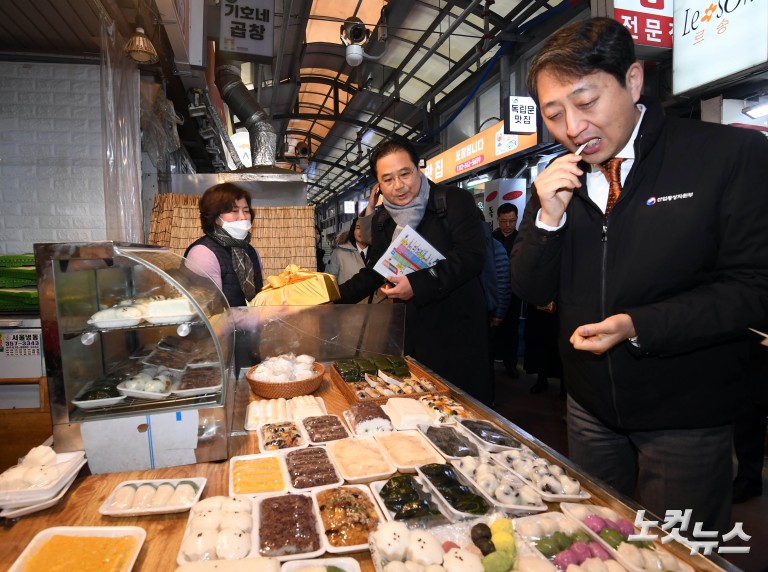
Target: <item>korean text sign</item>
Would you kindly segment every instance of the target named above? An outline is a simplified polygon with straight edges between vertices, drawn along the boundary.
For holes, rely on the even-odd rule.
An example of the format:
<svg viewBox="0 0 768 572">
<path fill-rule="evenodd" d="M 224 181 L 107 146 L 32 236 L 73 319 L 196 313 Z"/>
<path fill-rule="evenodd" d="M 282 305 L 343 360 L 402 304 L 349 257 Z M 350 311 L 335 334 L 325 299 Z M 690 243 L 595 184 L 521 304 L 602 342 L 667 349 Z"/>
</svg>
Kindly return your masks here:
<svg viewBox="0 0 768 572">
<path fill-rule="evenodd" d="M 220 33 L 219 51 L 235 55 L 242 60 L 258 60 L 272 57 L 274 50 L 274 0 L 222 0 L 220 6 Z"/>
</svg>

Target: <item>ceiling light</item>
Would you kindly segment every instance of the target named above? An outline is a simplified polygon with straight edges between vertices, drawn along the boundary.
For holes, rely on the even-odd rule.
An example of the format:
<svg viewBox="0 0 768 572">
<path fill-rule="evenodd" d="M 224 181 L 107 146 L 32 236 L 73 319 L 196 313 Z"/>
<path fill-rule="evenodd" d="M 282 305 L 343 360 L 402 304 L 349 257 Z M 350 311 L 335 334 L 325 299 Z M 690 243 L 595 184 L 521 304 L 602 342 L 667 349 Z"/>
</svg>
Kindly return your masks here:
<svg viewBox="0 0 768 572">
<path fill-rule="evenodd" d="M 742 110 L 742 113 L 754 119 L 762 118 L 768 114 L 768 96 L 763 96 L 756 102 L 748 102 Z"/>
<path fill-rule="evenodd" d="M 127 57 L 140 64 L 153 64 L 159 62 L 159 57 L 156 50 L 148 36 L 145 34 L 143 19 L 139 14 L 136 18 L 136 28 L 135 32 L 128 41 L 123 50 Z"/>
<path fill-rule="evenodd" d="M 472 188 L 487 182 L 491 180 L 491 176 L 486 174 L 477 177 L 473 179 L 467 181 L 464 186 L 466 188 Z"/>
</svg>

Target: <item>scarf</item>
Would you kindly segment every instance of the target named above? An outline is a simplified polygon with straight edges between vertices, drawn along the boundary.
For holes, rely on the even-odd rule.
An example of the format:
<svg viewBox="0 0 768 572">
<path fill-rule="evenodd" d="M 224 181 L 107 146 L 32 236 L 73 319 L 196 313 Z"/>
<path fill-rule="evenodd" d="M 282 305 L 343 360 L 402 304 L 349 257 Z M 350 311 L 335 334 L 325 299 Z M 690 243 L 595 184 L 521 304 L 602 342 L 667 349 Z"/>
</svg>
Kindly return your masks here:
<svg viewBox="0 0 768 572">
<path fill-rule="evenodd" d="M 230 250 L 233 265 L 241 287 L 247 301 L 251 300 L 255 297 L 257 292 L 254 280 L 254 268 L 252 260 L 247 254 L 246 249 L 250 242 L 251 236 L 250 232 L 243 240 L 236 239 L 231 236 L 220 226 L 216 225 L 213 232 L 206 233 L 209 237 L 222 246 Z"/>
<path fill-rule="evenodd" d="M 422 173 L 420 173 L 420 186 L 418 194 L 409 204 L 402 206 L 395 205 L 391 203 L 382 195 L 384 206 L 397 225 L 393 237 L 396 237 L 407 225 L 415 230 L 423 218 L 429 198 L 429 179 Z"/>
</svg>

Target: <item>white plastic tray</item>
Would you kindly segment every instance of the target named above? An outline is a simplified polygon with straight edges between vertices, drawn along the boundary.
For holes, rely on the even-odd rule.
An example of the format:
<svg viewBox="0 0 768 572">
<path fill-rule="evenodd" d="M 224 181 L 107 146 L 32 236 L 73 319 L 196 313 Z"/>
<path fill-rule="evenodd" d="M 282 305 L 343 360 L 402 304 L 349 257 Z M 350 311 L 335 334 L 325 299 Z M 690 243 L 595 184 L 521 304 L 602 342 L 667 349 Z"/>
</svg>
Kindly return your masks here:
<svg viewBox="0 0 768 572">
<path fill-rule="evenodd" d="M 189 321 L 197 315 L 196 312 L 190 312 L 188 313 L 173 315 L 166 315 L 168 316 L 159 315 L 153 316 L 145 315 L 144 320 L 149 323 L 154 325 L 171 324 L 176 324 Z"/>
<path fill-rule="evenodd" d="M 13 490 L 0 493 L 0 505 L 4 508 L 17 508 L 43 502 L 51 499 L 57 495 L 61 490 L 79 471 L 86 461 L 84 450 L 67 453 L 60 453 L 56 455 L 59 478 L 46 486 Z"/>
<path fill-rule="evenodd" d="M 126 395 L 119 395 L 121 396 L 101 399 L 80 401 L 76 399 L 72 399 L 71 403 L 83 410 L 87 410 L 105 407 L 115 405 L 126 399 Z"/>
<path fill-rule="evenodd" d="M 420 424 L 436 424 L 429 412 L 427 406 L 416 399 L 402 397 L 394 399 L 409 399 L 409 400 L 419 404 L 423 410 L 423 414 L 417 419 L 407 421 L 399 419 L 396 413 L 396 409 L 390 405 L 389 401 L 381 406 L 382 408 L 391 420 L 394 428 L 398 430 L 415 429 Z"/>
<path fill-rule="evenodd" d="M 8 572 L 21 572 L 25 569 L 27 561 L 31 555 L 41 549 L 46 541 L 56 535 L 86 537 L 102 537 L 113 538 L 127 536 L 133 536 L 137 541 L 136 545 L 129 555 L 125 565 L 119 572 L 126 572 L 132 569 L 146 537 L 146 532 L 143 528 L 134 526 L 82 527 L 76 527 L 61 526 L 46 529 L 38 533 L 30 542 L 11 567 Z M 74 565 L 72 569 L 77 569 Z"/>
<path fill-rule="evenodd" d="M 278 421 L 262 424 L 257 431 L 259 447 L 259 450 L 264 453 L 274 452 L 275 451 L 288 450 L 307 447 L 309 443 L 309 440 L 304 429 L 302 424 L 296 420 L 290 421 Z M 278 449 L 266 449 L 265 447 L 264 426 L 275 424 L 276 423 L 291 423 L 300 436 L 300 440 L 296 445 L 289 447 L 281 447 Z"/>
<path fill-rule="evenodd" d="M 97 329 L 107 329 L 131 327 L 138 325 L 142 320 L 141 316 L 137 318 L 129 318 L 109 320 L 96 320 L 88 319 L 87 323 Z"/>
<path fill-rule="evenodd" d="M 519 444 L 519 440 L 507 430 L 490 421 L 473 419 L 463 420 L 465 419 L 459 419 L 455 426 L 464 434 L 480 447 L 485 450 L 491 452 L 497 452 L 506 450 L 519 448 L 519 446 L 497 444 L 491 443 L 483 439 L 465 425 L 466 420 L 473 423 L 487 423 L 495 430 L 507 436 Z"/>
<path fill-rule="evenodd" d="M 385 517 L 372 495 L 368 487 L 359 485 L 345 485 L 342 487 L 333 487 L 312 491 L 313 500 L 320 524 L 323 538 L 327 552 L 339 554 L 366 550 L 368 546 L 367 535 L 365 541 L 358 544 L 343 546 L 335 546 L 331 543 L 326 534 L 319 502 L 318 495 L 323 494 L 327 491 L 334 490 L 340 488 L 355 489 L 361 492 L 370 503 L 374 510 L 378 518 L 378 523 L 385 522 Z M 369 532 L 374 532 L 375 526 Z"/>
<path fill-rule="evenodd" d="M 296 526 L 309 527 L 313 524 L 318 535 L 320 548 L 314 551 L 310 552 L 279 555 L 274 556 L 261 553 L 261 547 L 259 531 L 259 527 L 262 520 L 261 515 L 261 506 L 267 499 L 278 496 L 286 496 L 279 494 L 263 496 L 256 499 L 256 504 L 254 520 L 255 524 L 254 529 L 255 542 L 251 556 L 270 556 L 282 561 L 315 558 L 322 555 L 326 550 L 326 544 L 323 531 L 324 529 L 316 508 L 315 502 L 309 494 L 298 493 L 290 496 L 303 496 L 310 499 L 314 518 L 314 523 L 296 522 Z"/>
<path fill-rule="evenodd" d="M 539 504 L 534 505 L 505 503 L 501 501 L 493 494 L 489 493 L 478 484 L 476 480 L 461 468 L 459 461 L 455 460 L 450 461 L 450 463 L 456 471 L 474 484 L 477 491 L 489 501 L 497 509 L 509 514 L 514 513 L 520 513 L 543 512 L 547 510 L 547 505 L 542 501 L 541 496 L 537 490 L 531 487 L 506 467 L 493 462 L 489 459 L 487 461 L 498 467 L 506 474 L 506 478 L 511 480 L 520 487 L 524 487 L 536 493 L 539 498 Z M 500 485 L 504 477 L 498 480 Z"/>
<path fill-rule="evenodd" d="M 263 417 L 259 416 L 260 403 L 264 402 L 277 404 L 280 399 L 259 399 L 250 402 L 247 408 L 245 426 L 245 430 L 256 431 L 262 423 L 266 422 L 288 420 L 294 420 L 292 411 L 291 398 L 283 399 L 286 402 L 285 415 L 281 417 L 270 415 Z M 327 410 L 324 401 L 321 397 L 314 396 L 323 414 L 327 414 Z"/>
<path fill-rule="evenodd" d="M 16 508 L 8 508 L 0 511 L 0 517 L 7 518 L 16 518 L 37 512 L 51 507 L 57 504 L 62 499 L 76 479 L 77 477 L 77 473 L 75 473 L 68 482 L 64 485 L 59 493 L 52 498 L 44 501 Z"/>
<path fill-rule="evenodd" d="M 124 481 L 118 484 L 99 509 L 99 513 L 107 516 L 116 517 L 127 517 L 160 514 L 186 512 L 199 500 L 205 487 L 207 480 L 206 478 L 186 478 L 184 479 L 133 480 Z M 140 486 L 146 484 L 150 484 L 158 487 L 162 484 L 169 484 L 175 487 L 184 482 L 193 482 L 197 489 L 195 497 L 188 503 L 144 508 L 137 508 L 119 509 L 110 507 L 118 490 L 124 486 L 133 485 Z"/>
<path fill-rule="evenodd" d="M 325 416 L 336 418 L 343 429 L 345 434 L 343 437 L 340 437 L 323 441 L 319 441 L 313 440 L 306 423 L 307 419 L 313 419 L 314 417 L 303 418 L 301 421 L 309 440 L 310 445 L 324 446 L 331 441 L 350 437 L 352 435 L 346 423 L 338 415 L 330 414 L 326 414 L 324 415 L 315 417 L 327 417 Z"/>
<path fill-rule="evenodd" d="M 264 494 L 279 493 L 285 492 L 289 490 L 289 477 L 286 468 L 284 458 L 280 455 L 278 451 L 272 451 L 267 453 L 237 456 L 231 458 L 229 462 L 229 487 L 228 489 L 229 495 L 239 495 L 252 496 Z M 282 477 L 282 488 L 275 490 L 260 492 L 235 492 L 234 472 L 237 462 L 245 461 L 256 460 L 266 458 L 275 458 L 279 464 Z"/>
<path fill-rule="evenodd" d="M 466 486 L 474 493 L 478 495 L 483 502 L 487 505 L 488 509 L 485 515 L 479 515 L 463 512 L 455 508 L 450 504 L 422 471 L 421 467 L 417 467 L 417 473 L 422 481 L 428 488 L 431 492 L 434 498 L 440 503 L 444 513 L 452 520 L 456 521 L 471 518 L 476 518 L 479 516 L 488 516 L 493 512 L 494 508 L 493 503 L 489 502 L 473 483 L 460 472 L 454 469 L 459 483 Z"/>
<path fill-rule="evenodd" d="M 569 501 L 577 501 L 591 499 L 591 494 L 582 487 L 578 494 L 557 494 L 545 491 L 538 487 L 535 482 L 526 475 L 516 470 L 501 459 L 496 453 L 490 456 L 497 464 L 507 469 L 536 491 L 546 502 Z M 547 463 L 559 466 L 557 463 L 547 460 Z M 564 474 L 568 475 L 567 470 Z"/>
<path fill-rule="evenodd" d="M 389 461 L 394 465 L 399 472 L 408 473 L 414 473 L 418 465 L 433 463 L 443 463 L 444 459 L 423 435 L 417 429 L 391 432 L 379 433 L 373 436 L 381 447 Z M 397 456 L 408 452 L 418 452 L 418 458 L 405 459 Z M 401 447 L 396 447 L 398 440 Z"/>
<path fill-rule="evenodd" d="M 465 418 L 469 419 L 473 419 L 473 417 L 467 409 L 451 397 L 443 395 L 437 395 L 429 394 L 418 397 L 418 400 L 424 405 L 435 424 L 447 425 L 451 425 L 455 424 L 457 419 Z M 429 397 L 432 400 L 446 399 L 462 409 L 467 417 L 453 414 L 445 414 L 437 409 L 432 407 L 427 402 Z M 446 418 L 441 422 L 439 418 L 444 415 Z"/>
<path fill-rule="evenodd" d="M 125 396 L 134 398 L 150 400 L 163 400 L 170 396 L 171 392 L 168 390 L 164 392 L 151 392 L 125 388 L 125 381 L 117 385 L 117 389 Z"/>
<path fill-rule="evenodd" d="M 349 428 L 351 435 L 356 436 L 372 436 L 376 433 L 361 434 L 357 432 L 351 420 L 350 413 L 349 409 L 342 412 L 344 420 Z M 395 430 L 393 425 L 392 430 Z M 380 431 L 383 432 L 390 432 L 388 431 Z"/>
<path fill-rule="evenodd" d="M 471 536 L 471 528 L 478 523 L 483 523 L 490 525 L 498 519 L 500 515 L 477 517 L 459 522 L 440 525 L 429 528 L 429 532 L 435 536 L 441 544 L 448 541 L 452 542 L 463 548 L 472 545 Z M 543 559 L 542 555 L 531 547 L 515 534 L 517 557 L 535 557 L 539 559 Z M 379 552 L 372 540 L 369 544 L 372 561 L 377 572 L 382 572 L 388 562 Z"/>
<path fill-rule="evenodd" d="M 171 388 L 170 393 L 177 396 L 182 397 L 189 397 L 216 393 L 220 391 L 222 387 L 221 382 L 217 385 L 204 387 L 185 389 L 184 390 Z"/>
<path fill-rule="evenodd" d="M 420 498 L 428 500 L 431 506 L 437 510 L 439 514 L 413 519 L 420 527 L 422 523 L 428 523 L 426 527 L 431 528 L 433 525 L 450 522 L 450 519 L 444 514 L 442 504 L 434 500 L 432 491 L 424 485 L 421 477 L 414 475 L 409 475 L 415 480 L 416 485 L 420 492 Z M 395 513 L 389 510 L 380 494 L 381 491 L 389 479 L 369 483 L 369 486 L 382 512 L 388 520 L 395 520 Z M 405 519 L 401 521 L 408 525 L 412 519 Z"/>
<path fill-rule="evenodd" d="M 200 505 L 208 499 L 214 497 L 209 497 L 203 499 L 191 507 L 187 521 L 183 537 L 178 550 L 176 563 L 180 566 L 192 561 L 185 558 L 183 552 L 184 541 L 191 532 L 191 525 L 193 520 L 198 513 Z M 246 558 L 258 556 L 258 552 L 256 546 L 256 530 L 258 521 L 255 516 L 255 503 L 253 499 L 244 495 L 236 495 L 248 500 L 251 505 L 251 529 L 250 533 L 251 545 L 251 549 Z M 219 497 L 225 499 L 229 497 Z M 217 560 L 215 557 L 211 560 Z"/>
<path fill-rule="evenodd" d="M 317 489 L 339 486 L 344 482 L 339 470 L 332 457 L 324 447 L 311 447 L 310 449 L 320 449 L 326 456 L 337 477 L 335 481 L 321 485 L 313 486 L 304 488 L 296 487 L 293 482 L 290 472 L 290 465 L 288 460 L 288 456 L 297 451 L 297 449 L 281 451 L 280 454 L 283 460 L 286 472 L 287 484 L 290 491 L 301 493 Z"/>
<path fill-rule="evenodd" d="M 326 446 L 340 474 L 345 481 L 352 484 L 360 484 L 387 478 L 396 472 L 396 468 L 391 464 L 378 444 L 373 437 L 355 437 L 331 442 Z M 358 453 L 359 459 L 364 449 L 368 450 L 371 460 L 379 462 L 382 470 L 378 472 L 365 471 L 361 464 L 356 462 L 352 465 L 347 467 L 339 459 L 338 448 L 353 447 Z"/>
<path fill-rule="evenodd" d="M 433 447 L 447 460 L 459 459 L 465 456 L 479 456 L 479 449 L 475 442 L 458 430 L 452 425 L 431 425 L 419 424 L 418 429 L 429 443 Z M 441 431 L 450 432 L 459 440 L 467 446 L 468 450 L 468 455 L 450 455 L 429 437 L 428 432 L 430 428 Z"/>
<path fill-rule="evenodd" d="M 355 558 L 347 557 L 334 557 L 336 558 L 307 559 L 288 561 L 282 564 L 281 568 L 281 572 L 294 572 L 301 568 L 311 566 L 335 566 L 345 572 L 361 572 L 360 564 Z"/>
<path fill-rule="evenodd" d="M 604 547 L 613 558 L 619 562 L 630 572 L 648 572 L 652 569 L 639 567 L 631 563 L 601 537 L 575 516 L 573 512 L 575 505 L 587 510 L 592 514 L 603 516 L 605 510 L 612 511 L 612 509 L 608 509 L 592 505 L 577 505 L 570 503 L 563 502 L 559 504 L 565 516 L 574 521 L 594 539 Z M 689 564 L 675 557 L 680 570 L 683 572 L 693 572 L 694 570 Z M 660 542 L 654 542 L 653 545 L 656 551 L 669 553 L 663 548 Z M 639 530 L 635 527 L 635 532 L 639 534 Z"/>
</svg>

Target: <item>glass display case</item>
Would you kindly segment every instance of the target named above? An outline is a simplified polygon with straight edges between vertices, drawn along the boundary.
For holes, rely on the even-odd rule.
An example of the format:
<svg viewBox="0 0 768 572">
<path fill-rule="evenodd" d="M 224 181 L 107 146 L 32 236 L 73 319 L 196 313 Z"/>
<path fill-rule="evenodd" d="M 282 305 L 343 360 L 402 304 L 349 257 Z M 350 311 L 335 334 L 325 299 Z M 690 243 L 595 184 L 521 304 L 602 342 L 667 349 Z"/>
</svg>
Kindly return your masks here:
<svg viewBox="0 0 768 572">
<path fill-rule="evenodd" d="M 93 472 L 142 469 L 227 458 L 228 410 L 234 377 L 234 326 L 231 310 L 222 292 L 204 272 L 193 270 L 185 259 L 164 248 L 106 242 L 100 243 L 48 243 L 35 245 L 41 317 L 55 447 L 60 452 L 85 449 Z M 115 452 L 114 439 L 118 437 L 123 450 Z"/>
</svg>

